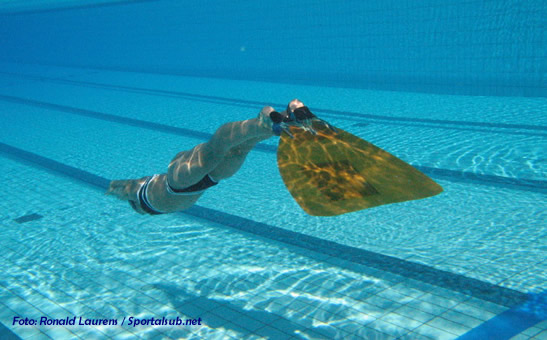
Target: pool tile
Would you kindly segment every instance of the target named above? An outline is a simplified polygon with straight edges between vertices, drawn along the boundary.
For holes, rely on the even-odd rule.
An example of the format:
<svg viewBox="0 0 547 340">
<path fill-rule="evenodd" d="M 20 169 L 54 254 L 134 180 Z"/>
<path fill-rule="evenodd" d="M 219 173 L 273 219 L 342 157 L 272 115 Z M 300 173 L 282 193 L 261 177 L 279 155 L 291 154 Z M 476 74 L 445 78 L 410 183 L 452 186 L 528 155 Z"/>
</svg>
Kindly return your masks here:
<svg viewBox="0 0 547 340">
<path fill-rule="evenodd" d="M 222 304 L 217 308 L 213 309 L 212 312 L 213 313 L 223 318 L 228 321 L 234 319 L 232 318 L 237 318 L 241 317 L 241 313 L 226 305 Z"/>
<path fill-rule="evenodd" d="M 459 301 L 456 301 L 439 296 L 431 293 L 427 293 L 419 298 L 420 301 L 424 301 L 432 304 L 446 308 L 451 308 L 457 305 Z"/>
<path fill-rule="evenodd" d="M 376 319 L 372 318 L 368 320 L 362 321 L 358 319 L 354 318 L 350 318 L 352 319 L 342 319 L 336 322 L 330 324 L 332 326 L 338 330 L 348 334 L 352 334 L 363 328 L 363 326 L 364 326 L 370 323 Z"/>
<path fill-rule="evenodd" d="M 522 334 L 532 337 L 533 337 L 542 332 L 542 331 L 547 329 L 547 328 L 543 327 L 541 327 L 541 323 L 540 323 L 523 331 Z"/>
<path fill-rule="evenodd" d="M 271 339 L 285 339 L 289 337 L 290 335 L 274 327 L 268 325 L 261 328 L 256 331 L 256 334 L 267 337 Z"/>
<path fill-rule="evenodd" d="M 423 301 L 419 299 L 415 299 L 406 304 L 406 306 L 408 306 L 423 312 L 437 316 L 443 314 L 447 309 L 444 307 L 438 306 L 438 305 Z"/>
<path fill-rule="evenodd" d="M 531 327 L 522 331 L 520 334 L 525 335 L 528 337 L 532 337 L 536 335 L 541 332 L 541 329 L 534 326 L 535 327 Z"/>
<path fill-rule="evenodd" d="M 522 333 L 520 334 L 519 334 L 509 339 L 512 340 L 528 340 L 532 338 L 529 336 L 523 335 Z"/>
<path fill-rule="evenodd" d="M 202 323 L 207 326 L 211 328 L 217 328 L 221 327 L 228 322 L 227 321 L 227 320 L 211 312 L 208 312 L 203 314 L 202 318 L 203 322 Z"/>
<path fill-rule="evenodd" d="M 317 321 L 321 323 L 328 323 L 334 319 L 336 319 L 336 314 L 327 312 L 321 308 L 319 308 L 313 313 L 312 318 L 316 321 Z"/>
<path fill-rule="evenodd" d="M 173 309 L 177 311 L 183 311 L 185 315 L 189 318 L 197 318 L 204 314 L 206 310 L 193 303 L 189 302 L 181 302 L 180 304 L 173 306 Z"/>
<path fill-rule="evenodd" d="M 34 334 L 27 337 L 20 337 L 24 340 L 36 340 L 49 339 L 48 335 L 42 332 L 38 331 L 38 332 Z"/>
<path fill-rule="evenodd" d="M 322 340 L 333 339 L 337 335 L 333 329 L 328 329 L 317 327 L 313 328 L 307 328 L 302 330 L 302 331 L 297 333 L 295 337 L 290 339 L 300 339 L 304 338 L 305 339 Z M 342 331 L 340 335 L 341 337 L 351 339 L 351 334 Z"/>
<path fill-rule="evenodd" d="M 543 330 L 532 338 L 534 340 L 547 340 L 547 330 Z"/>
<path fill-rule="evenodd" d="M 451 290 L 443 288 L 444 287 L 435 287 L 433 291 L 430 292 L 435 295 L 451 301 L 454 301 L 458 303 L 462 303 L 470 299 L 472 297 L 469 295 L 465 294 L 461 292 Z"/>
<path fill-rule="evenodd" d="M 48 327 L 41 327 L 40 330 L 48 336 L 54 339 L 71 339 L 76 337 L 76 336 L 73 332 L 66 328 L 61 326 L 50 326 Z"/>
<path fill-rule="evenodd" d="M 38 328 L 31 326 L 17 326 L 19 325 L 14 326 L 10 324 L 9 323 L 9 327 L 5 326 L 8 328 L 19 337 L 23 339 L 32 338 L 34 338 L 33 337 L 37 339 L 41 336 L 43 336 L 43 334 Z"/>
<path fill-rule="evenodd" d="M 481 308 L 477 306 L 473 306 L 466 303 L 460 303 L 446 313 L 459 313 L 454 315 L 458 318 L 466 318 L 458 314 L 462 314 L 466 316 L 483 322 L 488 320 L 495 316 L 496 314 Z M 472 323 L 474 320 L 469 319 Z"/>
<path fill-rule="evenodd" d="M 403 282 L 396 285 L 391 288 L 392 289 L 406 296 L 412 297 L 413 298 L 417 298 L 425 294 L 424 292 L 418 289 L 412 288 L 411 289 L 410 283 Z"/>
<path fill-rule="evenodd" d="M 394 337 L 398 337 L 409 333 L 411 331 L 410 330 L 386 321 L 382 318 L 374 321 L 366 326 L 368 328 L 374 329 L 383 333 L 388 334 Z"/>
<path fill-rule="evenodd" d="M 367 326 L 360 329 L 355 333 L 353 335 L 353 339 L 362 339 L 387 340 L 392 340 L 396 338 L 397 338 L 390 334 L 384 333 L 381 331 Z"/>
<path fill-rule="evenodd" d="M 381 317 L 380 320 L 382 320 L 408 330 L 409 331 L 411 331 L 416 328 L 422 325 L 424 323 L 423 322 L 412 319 L 393 312 L 394 313 L 389 313 Z"/>
<path fill-rule="evenodd" d="M 393 311 L 395 313 L 399 314 L 408 318 L 422 323 L 426 323 L 436 317 L 435 316 L 435 315 L 413 308 L 407 305 L 403 305 L 403 306 Z"/>
<path fill-rule="evenodd" d="M 134 338 L 135 335 L 120 327 L 115 326 L 113 327 L 99 328 L 91 326 L 87 326 L 85 327 L 81 327 L 71 328 L 71 331 L 77 336 L 82 339 L 93 339 L 102 338 L 115 337 L 122 334 L 131 334 Z"/>
<path fill-rule="evenodd" d="M 399 308 L 402 304 L 392 300 L 384 298 L 378 295 L 375 295 L 365 300 L 365 302 L 378 307 L 382 309 L 385 313 L 386 312 Z"/>
<path fill-rule="evenodd" d="M 44 315 L 43 311 L 40 310 L 26 301 L 22 299 L 14 295 L 6 299 L 5 298 L 2 302 L 3 305 L 8 307 L 2 311 L 8 316 L 8 320 L 12 319 L 14 315 L 18 315 L 22 317 L 34 318 L 39 320 L 40 316 Z M 6 323 L 11 325 L 11 322 Z"/>
<path fill-rule="evenodd" d="M 453 334 L 426 324 L 424 324 L 419 327 L 413 331 L 413 332 L 426 337 L 437 340 L 454 340 L 456 336 Z"/>
<path fill-rule="evenodd" d="M 473 297 L 472 297 L 463 304 L 469 305 L 473 307 L 478 308 L 482 310 L 485 310 L 495 315 L 497 315 L 509 309 L 508 307 L 503 306 L 499 305 L 486 301 Z"/>
<path fill-rule="evenodd" d="M 458 312 L 454 310 L 449 310 L 447 311 L 440 316 L 444 318 L 445 319 L 447 319 L 456 323 L 458 323 L 468 328 L 474 328 L 478 326 L 484 322 L 484 320 L 481 320 L 471 316 Z"/>
<path fill-rule="evenodd" d="M 392 289 L 390 288 L 377 293 L 377 296 L 379 296 L 401 304 L 404 304 L 409 302 L 414 299 L 414 298 L 397 291 L 397 290 Z"/>
<path fill-rule="evenodd" d="M 458 336 L 462 335 L 473 328 L 467 327 L 458 323 L 456 323 L 441 317 L 437 317 L 427 323 L 427 325 L 440 329 L 446 332 L 454 334 Z"/>
<path fill-rule="evenodd" d="M 302 299 L 295 298 L 289 305 L 290 309 L 296 312 L 299 312 L 310 308 L 311 306 L 310 304 L 301 300 Z"/>
<path fill-rule="evenodd" d="M 537 328 L 543 330 L 547 330 L 547 320 L 545 320 L 535 325 L 533 328 Z"/>
<path fill-rule="evenodd" d="M 214 300 L 208 299 L 201 299 L 197 300 L 195 300 L 191 303 L 194 305 L 205 311 L 209 312 L 215 312 L 218 308 L 222 306 L 222 304 Z M 219 315 L 221 314 L 216 314 Z"/>
<path fill-rule="evenodd" d="M 354 305 L 351 306 L 351 309 L 356 312 L 352 313 L 353 314 L 358 314 L 356 315 L 362 314 L 375 318 L 379 318 L 384 315 L 388 312 L 387 310 L 379 306 L 374 305 L 367 302 L 359 302 Z"/>
<path fill-rule="evenodd" d="M 162 331 L 168 339 L 188 339 L 191 335 L 191 330 L 187 328 L 171 328 L 167 329 L 162 329 Z"/>
<path fill-rule="evenodd" d="M 436 340 L 436 339 L 419 334 L 414 332 L 410 332 L 410 333 L 404 335 L 396 339 L 399 340 Z"/>
<path fill-rule="evenodd" d="M 253 333 L 258 329 L 263 327 L 267 325 L 266 324 L 252 317 L 245 315 L 241 315 L 229 321 L 247 330 L 252 333 Z"/>
</svg>

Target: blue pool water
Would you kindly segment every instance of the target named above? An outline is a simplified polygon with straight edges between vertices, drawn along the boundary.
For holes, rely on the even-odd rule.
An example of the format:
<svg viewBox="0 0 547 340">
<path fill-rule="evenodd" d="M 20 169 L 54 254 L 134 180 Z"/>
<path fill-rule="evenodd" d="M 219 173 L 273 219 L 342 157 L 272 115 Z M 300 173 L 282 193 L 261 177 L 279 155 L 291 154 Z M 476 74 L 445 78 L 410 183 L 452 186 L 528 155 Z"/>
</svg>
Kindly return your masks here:
<svg viewBox="0 0 547 340">
<path fill-rule="evenodd" d="M 210 1 L 207 8 L 166 1 L 93 2 L 89 1 L 45 2 L 38 6 L 14 2 L 0 6 L 5 46 L 0 55 L 0 169 L 4 178 L 0 238 L 0 338 L 233 339 L 546 339 L 547 241 L 547 125 L 544 66 L 545 38 L 540 31 L 544 3 L 448 1 L 443 7 L 424 0 L 418 5 L 395 0 L 380 6 L 349 1 L 344 7 L 328 1 L 317 4 L 237 4 Z M 110 179 L 139 177 L 164 172 L 173 155 L 207 140 L 222 123 L 255 117 L 265 104 L 281 109 L 297 96 L 320 117 L 384 149 L 418 168 L 444 187 L 443 194 L 427 199 L 388 205 L 331 218 L 309 216 L 300 209 L 284 186 L 276 165 L 276 138 L 259 143 L 237 175 L 208 190 L 195 207 L 180 213 L 157 216 L 138 216 L 127 204 L 103 195 Z M 119 325 L 14 325 L 14 316 L 33 319 L 52 318 L 116 319 Z M 200 319 L 200 325 L 129 326 L 127 318 Z M 406 25 L 412 29 L 396 50 L 379 41 L 403 32 Z M 272 36 L 271 25 L 260 26 L 257 13 L 268 13 L 278 24 L 279 36 Z M 297 41 L 305 52 L 315 52 L 309 63 L 303 63 L 293 47 Z M 401 53 L 415 56 L 421 63 L 404 62 Z M 231 21 L 224 15 L 229 8 L 237 19 Z M 440 25 L 448 17 L 454 19 L 451 25 Z M 375 21 L 377 31 L 367 31 Z M 476 5 L 481 11 L 468 13 Z"/>
</svg>

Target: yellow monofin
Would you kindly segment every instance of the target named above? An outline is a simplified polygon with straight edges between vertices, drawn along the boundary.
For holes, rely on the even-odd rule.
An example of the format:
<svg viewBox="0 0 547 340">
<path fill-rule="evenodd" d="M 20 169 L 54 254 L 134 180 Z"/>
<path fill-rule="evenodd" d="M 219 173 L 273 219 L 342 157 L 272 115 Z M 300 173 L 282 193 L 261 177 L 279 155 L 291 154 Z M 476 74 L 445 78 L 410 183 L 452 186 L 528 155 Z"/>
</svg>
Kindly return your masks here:
<svg viewBox="0 0 547 340">
<path fill-rule="evenodd" d="M 316 216 L 333 216 L 381 205 L 419 199 L 439 194 L 443 191 L 442 187 L 427 176 L 410 165 L 387 152 L 360 138 L 338 128 L 334 131 L 321 122 L 315 121 L 312 126 L 316 134 L 298 127 L 290 127 L 291 138 L 286 132 L 281 135 L 277 155 L 278 166 L 284 183 L 296 201 L 308 214 Z"/>
</svg>

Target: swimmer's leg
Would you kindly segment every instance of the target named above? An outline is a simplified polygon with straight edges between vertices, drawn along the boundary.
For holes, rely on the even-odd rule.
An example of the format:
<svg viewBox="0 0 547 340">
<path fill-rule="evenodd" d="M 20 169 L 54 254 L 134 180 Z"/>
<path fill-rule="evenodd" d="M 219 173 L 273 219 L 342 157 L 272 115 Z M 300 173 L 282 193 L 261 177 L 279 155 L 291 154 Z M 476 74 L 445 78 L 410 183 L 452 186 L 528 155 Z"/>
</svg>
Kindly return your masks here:
<svg viewBox="0 0 547 340">
<path fill-rule="evenodd" d="M 225 156 L 223 161 L 219 163 L 217 167 L 210 172 L 209 174 L 215 181 L 219 181 L 230 177 L 234 175 L 240 168 L 244 162 L 248 154 L 254 147 L 258 143 L 264 139 L 260 138 L 255 138 L 247 141 L 231 149 Z"/>
<path fill-rule="evenodd" d="M 204 177 L 212 172 L 228 157 L 228 159 L 232 158 L 238 161 L 237 153 L 248 153 L 247 149 L 253 146 L 259 141 L 267 139 L 273 136 L 269 114 L 274 110 L 270 107 L 264 107 L 257 118 L 224 124 L 215 133 L 209 141 L 198 145 L 191 150 L 179 153 L 170 163 L 167 174 L 169 182 L 173 187 L 181 189 L 192 185 L 198 182 Z M 218 176 L 226 178 L 219 169 Z M 240 167 L 245 157 L 243 157 L 236 169 Z M 236 147 L 242 145 L 242 148 L 238 149 Z"/>
<path fill-rule="evenodd" d="M 173 159 L 168 168 L 168 173 L 159 176 L 149 184 L 149 190 L 153 199 L 165 191 L 163 178 L 167 175 L 172 186 L 176 188 L 185 188 L 198 182 L 205 176 L 219 167 L 211 177 L 217 180 L 229 177 L 239 169 L 249 151 L 258 142 L 273 136 L 269 119 L 269 113 L 275 110 L 270 107 L 264 107 L 257 118 L 244 121 L 228 123 L 220 127 L 209 141 L 198 145 L 191 150 L 181 152 Z M 147 178 L 118 180 L 111 181 L 106 194 L 111 195 L 123 200 L 137 201 L 137 192 Z"/>
</svg>

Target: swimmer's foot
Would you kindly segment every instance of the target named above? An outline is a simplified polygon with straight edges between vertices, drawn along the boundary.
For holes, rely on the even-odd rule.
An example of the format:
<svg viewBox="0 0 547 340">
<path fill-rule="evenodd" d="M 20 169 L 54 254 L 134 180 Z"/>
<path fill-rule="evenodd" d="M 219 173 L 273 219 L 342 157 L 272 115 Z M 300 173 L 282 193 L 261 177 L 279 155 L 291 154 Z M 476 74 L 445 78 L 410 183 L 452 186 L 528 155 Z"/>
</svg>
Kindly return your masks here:
<svg viewBox="0 0 547 340">
<path fill-rule="evenodd" d="M 275 135 L 280 136 L 282 131 L 284 131 L 288 134 L 292 136 L 289 131 L 287 127 L 283 122 L 286 117 L 283 113 L 276 112 L 271 106 L 265 106 L 261 111 L 258 116 L 259 124 L 262 128 Z"/>
<path fill-rule="evenodd" d="M 284 132 L 288 134 L 292 139 L 293 137 L 288 127 L 293 126 L 299 127 L 316 135 L 316 131 L 312 127 L 314 121 L 319 121 L 332 130 L 336 132 L 335 128 L 325 121 L 316 117 L 299 99 L 295 99 L 288 103 L 287 109 L 281 112 L 277 112 L 271 106 L 264 107 L 259 114 L 259 125 L 279 136 Z"/>
<path fill-rule="evenodd" d="M 140 179 L 118 180 L 114 180 L 110 182 L 109 188 L 105 194 L 113 196 L 121 200 L 130 201 L 128 200 L 137 201 L 137 193 L 140 188 L 145 182 L 146 178 L 142 178 Z"/>
<path fill-rule="evenodd" d="M 105 194 L 113 196 L 125 201 L 128 201 L 131 207 L 137 212 L 141 214 L 146 214 L 146 212 L 142 210 L 138 197 L 138 191 L 144 184 L 149 177 L 145 177 L 140 179 L 120 180 L 115 180 L 110 182 L 109 188 Z"/>
<path fill-rule="evenodd" d="M 290 109 L 296 109 L 304 105 L 298 100 L 296 99 L 289 103 L 287 110 L 280 112 L 275 111 L 274 107 L 268 106 L 264 107 L 259 114 L 258 118 L 260 126 L 278 136 L 283 132 L 287 133 L 289 136 L 293 137 L 289 129 L 289 125 L 296 126 L 300 125 L 295 119 L 291 119 L 288 113 Z"/>
<path fill-rule="evenodd" d="M 271 113 L 275 112 L 274 108 L 270 106 L 265 106 L 260 112 L 257 118 L 259 122 L 259 126 L 268 131 L 272 131 L 272 128 L 273 122 L 270 116 L 272 114 Z"/>
<path fill-rule="evenodd" d="M 286 110 L 288 116 L 287 121 L 289 125 L 294 125 L 298 126 L 311 133 L 315 135 L 317 133 L 313 127 L 313 122 L 319 122 L 323 124 L 332 131 L 336 133 L 336 129 L 331 125 L 327 122 L 319 118 L 308 109 L 302 102 L 297 99 L 295 99 L 289 103 Z"/>
</svg>

